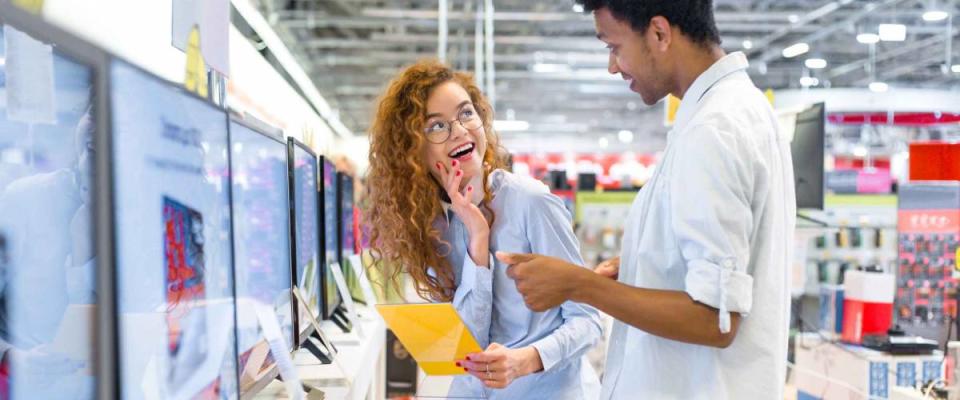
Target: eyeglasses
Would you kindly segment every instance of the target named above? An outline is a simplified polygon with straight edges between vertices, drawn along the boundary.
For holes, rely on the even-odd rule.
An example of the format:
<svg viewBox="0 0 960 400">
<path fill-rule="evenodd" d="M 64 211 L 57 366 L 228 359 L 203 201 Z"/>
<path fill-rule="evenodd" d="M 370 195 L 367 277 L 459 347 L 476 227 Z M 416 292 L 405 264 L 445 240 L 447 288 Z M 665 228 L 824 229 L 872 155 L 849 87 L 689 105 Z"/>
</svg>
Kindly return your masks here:
<svg viewBox="0 0 960 400">
<path fill-rule="evenodd" d="M 459 122 L 464 129 L 472 131 L 481 128 L 483 124 L 481 117 L 472 104 L 466 104 L 458 111 L 456 120 L 446 121 L 433 121 L 424 131 L 425 136 L 428 141 L 435 144 L 443 144 L 452 136 L 453 122 Z"/>
</svg>

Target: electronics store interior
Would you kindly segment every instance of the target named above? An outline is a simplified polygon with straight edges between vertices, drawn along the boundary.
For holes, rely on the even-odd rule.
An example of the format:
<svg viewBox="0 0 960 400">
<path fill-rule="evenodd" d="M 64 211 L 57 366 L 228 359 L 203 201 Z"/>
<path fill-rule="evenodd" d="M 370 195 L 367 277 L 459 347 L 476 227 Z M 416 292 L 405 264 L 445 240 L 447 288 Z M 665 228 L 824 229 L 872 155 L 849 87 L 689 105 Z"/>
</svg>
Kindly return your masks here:
<svg viewBox="0 0 960 400">
<path fill-rule="evenodd" d="M 678 399 L 871 400 L 960 399 L 960 0 L 0 0 L 0 400 L 323 399 Z"/>
</svg>

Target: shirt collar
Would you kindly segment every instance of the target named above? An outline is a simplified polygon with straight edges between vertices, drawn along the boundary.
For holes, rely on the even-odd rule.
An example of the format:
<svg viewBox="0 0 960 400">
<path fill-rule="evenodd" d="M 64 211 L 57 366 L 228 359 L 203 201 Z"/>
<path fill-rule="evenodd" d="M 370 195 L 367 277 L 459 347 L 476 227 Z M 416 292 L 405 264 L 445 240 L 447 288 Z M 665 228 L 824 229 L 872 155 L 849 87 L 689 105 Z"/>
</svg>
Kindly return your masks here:
<svg viewBox="0 0 960 400">
<path fill-rule="evenodd" d="M 746 56 L 741 52 L 736 52 L 725 56 L 717 61 L 697 78 L 684 95 L 677 113 L 675 123 L 674 130 L 680 130 L 693 116 L 698 107 L 699 102 L 706 93 L 708 91 L 719 82 L 732 74 L 746 70 L 749 66 Z"/>
</svg>

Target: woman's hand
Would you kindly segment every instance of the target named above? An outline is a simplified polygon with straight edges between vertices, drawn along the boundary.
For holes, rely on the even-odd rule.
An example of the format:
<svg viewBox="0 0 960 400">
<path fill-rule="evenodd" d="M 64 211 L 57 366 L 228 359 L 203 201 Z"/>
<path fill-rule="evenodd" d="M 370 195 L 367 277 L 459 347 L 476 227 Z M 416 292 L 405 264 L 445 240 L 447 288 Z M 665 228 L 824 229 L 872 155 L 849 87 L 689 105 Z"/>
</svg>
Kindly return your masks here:
<svg viewBox="0 0 960 400">
<path fill-rule="evenodd" d="M 453 160 L 449 169 L 440 162 L 435 165 L 439 173 L 443 187 L 451 201 L 451 208 L 457 216 L 464 224 L 468 232 L 469 240 L 469 253 L 471 258 L 477 266 L 489 267 L 489 243 L 490 229 L 485 216 L 478 206 L 472 203 L 471 199 L 474 190 L 479 190 L 471 185 L 466 186 L 461 192 L 460 188 L 464 174 L 458 161 Z"/>
<path fill-rule="evenodd" d="M 510 349 L 494 342 L 483 352 L 468 355 L 466 361 L 458 362 L 468 373 L 481 380 L 486 387 L 500 389 L 505 388 L 518 378 L 544 370 L 538 349 L 531 346 L 515 349 Z"/>
</svg>

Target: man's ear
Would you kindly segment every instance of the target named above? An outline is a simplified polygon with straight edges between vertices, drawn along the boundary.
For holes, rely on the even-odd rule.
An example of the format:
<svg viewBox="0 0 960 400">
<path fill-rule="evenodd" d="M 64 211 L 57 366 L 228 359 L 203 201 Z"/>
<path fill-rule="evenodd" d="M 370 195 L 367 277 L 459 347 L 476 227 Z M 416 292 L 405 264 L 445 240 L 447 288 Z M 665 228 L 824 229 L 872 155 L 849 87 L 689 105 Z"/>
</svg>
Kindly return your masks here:
<svg viewBox="0 0 960 400">
<path fill-rule="evenodd" d="M 653 41 L 651 48 L 664 53 L 670 46 L 674 38 L 672 27 L 667 19 L 661 16 L 656 16 L 651 19 L 648 29 L 648 34 L 652 36 Z"/>
</svg>

